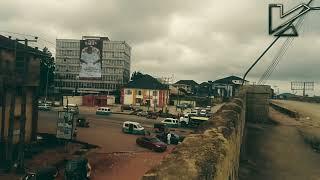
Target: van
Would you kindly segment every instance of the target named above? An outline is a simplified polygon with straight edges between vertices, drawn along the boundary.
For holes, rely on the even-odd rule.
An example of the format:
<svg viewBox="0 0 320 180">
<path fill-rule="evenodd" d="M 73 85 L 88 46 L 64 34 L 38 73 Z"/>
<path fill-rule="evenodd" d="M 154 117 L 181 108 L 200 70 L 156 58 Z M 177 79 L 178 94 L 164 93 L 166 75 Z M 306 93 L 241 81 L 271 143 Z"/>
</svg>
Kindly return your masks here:
<svg viewBox="0 0 320 180">
<path fill-rule="evenodd" d="M 112 113 L 111 109 L 107 107 L 99 107 L 96 111 L 96 115 L 111 115 Z"/>
<path fill-rule="evenodd" d="M 145 135 L 145 130 L 140 124 L 136 122 L 127 121 L 123 123 L 122 131 L 125 133 L 133 134 L 144 135 Z"/>
<path fill-rule="evenodd" d="M 177 128 L 179 125 L 179 123 L 177 119 L 171 118 L 166 118 L 165 120 L 161 121 L 161 123 L 166 124 L 167 127 Z"/>
</svg>

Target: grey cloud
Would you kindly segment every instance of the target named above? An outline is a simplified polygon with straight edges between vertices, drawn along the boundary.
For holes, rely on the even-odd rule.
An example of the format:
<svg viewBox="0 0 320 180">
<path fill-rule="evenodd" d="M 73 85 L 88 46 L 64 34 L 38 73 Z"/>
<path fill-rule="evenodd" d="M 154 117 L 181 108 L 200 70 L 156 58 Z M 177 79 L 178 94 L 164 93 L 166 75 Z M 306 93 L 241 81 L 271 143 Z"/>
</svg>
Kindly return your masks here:
<svg viewBox="0 0 320 180">
<path fill-rule="evenodd" d="M 114 40 L 126 40 L 132 47 L 132 71 L 138 70 L 159 76 L 175 74 L 176 79 L 194 79 L 200 82 L 219 78 L 229 75 L 235 75 L 242 76 L 245 71 L 262 52 L 273 39 L 267 32 L 267 8 L 269 3 L 279 3 L 279 1 L 235 0 L 224 1 L 212 0 L 205 0 L 198 2 L 191 0 L 133 0 L 68 0 L 53 0 L 39 1 L 35 0 L 23 1 L 14 0 L 5 2 L 1 0 L 0 30 L 4 30 L 29 34 L 34 34 L 52 41 L 58 38 L 79 38 L 83 35 L 95 35 L 108 36 Z M 319 21 L 320 13 L 312 12 L 306 19 L 302 34 L 296 40 L 271 77 L 269 82 L 284 81 L 291 79 L 313 79 L 318 80 L 318 59 L 320 27 Z M 259 78 L 271 62 L 279 46 L 277 44 L 248 76 L 248 80 L 255 81 Z M 300 0 L 283 1 L 287 10 L 302 1 Z M 316 1 L 315 5 L 320 6 L 320 2 Z M 26 7 L 30 11 L 25 11 Z"/>
</svg>

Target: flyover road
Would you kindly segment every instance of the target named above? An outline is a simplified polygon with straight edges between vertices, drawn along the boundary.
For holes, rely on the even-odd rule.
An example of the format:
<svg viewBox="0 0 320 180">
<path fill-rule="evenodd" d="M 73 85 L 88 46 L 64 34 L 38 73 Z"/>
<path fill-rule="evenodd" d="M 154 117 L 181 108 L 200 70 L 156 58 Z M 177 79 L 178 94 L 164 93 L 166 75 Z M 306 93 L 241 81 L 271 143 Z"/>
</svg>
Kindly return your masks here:
<svg viewBox="0 0 320 180">
<path fill-rule="evenodd" d="M 314 103 L 301 102 L 297 101 L 279 100 L 273 100 L 273 102 L 274 102 L 285 107 L 289 109 L 294 110 L 299 113 L 300 117 L 299 121 L 304 125 L 307 126 L 315 127 L 320 128 L 320 104 Z"/>
</svg>

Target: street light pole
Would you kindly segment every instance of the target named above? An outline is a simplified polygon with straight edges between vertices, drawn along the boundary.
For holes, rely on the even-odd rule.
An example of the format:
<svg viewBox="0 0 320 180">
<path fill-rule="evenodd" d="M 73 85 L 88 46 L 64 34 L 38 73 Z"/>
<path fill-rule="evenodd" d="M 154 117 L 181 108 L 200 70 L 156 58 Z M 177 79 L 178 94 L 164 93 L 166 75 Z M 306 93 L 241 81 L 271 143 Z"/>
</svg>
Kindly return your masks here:
<svg viewBox="0 0 320 180">
<path fill-rule="evenodd" d="M 46 84 L 45 98 L 45 103 L 47 101 L 48 87 L 48 86 L 49 72 L 51 68 L 51 66 L 47 66 L 47 71 Z"/>
</svg>

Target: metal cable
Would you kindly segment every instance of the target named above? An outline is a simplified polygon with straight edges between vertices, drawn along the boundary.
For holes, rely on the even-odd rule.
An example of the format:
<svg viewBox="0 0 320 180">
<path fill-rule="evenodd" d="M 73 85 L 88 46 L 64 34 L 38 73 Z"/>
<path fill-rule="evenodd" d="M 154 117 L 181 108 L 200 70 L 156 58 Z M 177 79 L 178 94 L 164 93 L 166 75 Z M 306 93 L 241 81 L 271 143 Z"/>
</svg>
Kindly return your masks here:
<svg viewBox="0 0 320 180">
<path fill-rule="evenodd" d="M 291 45 L 294 39 L 294 37 L 288 37 L 284 43 L 283 44 L 281 48 L 278 52 L 274 59 L 262 76 L 259 80 L 258 84 L 265 84 L 277 66 L 281 60 L 282 58 L 286 53 L 288 49 Z M 296 25 L 297 26 L 297 30 L 300 30 L 305 19 L 305 16 L 304 16 L 299 19 Z"/>
</svg>

